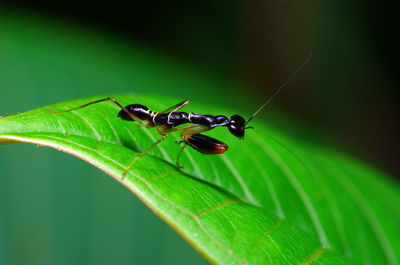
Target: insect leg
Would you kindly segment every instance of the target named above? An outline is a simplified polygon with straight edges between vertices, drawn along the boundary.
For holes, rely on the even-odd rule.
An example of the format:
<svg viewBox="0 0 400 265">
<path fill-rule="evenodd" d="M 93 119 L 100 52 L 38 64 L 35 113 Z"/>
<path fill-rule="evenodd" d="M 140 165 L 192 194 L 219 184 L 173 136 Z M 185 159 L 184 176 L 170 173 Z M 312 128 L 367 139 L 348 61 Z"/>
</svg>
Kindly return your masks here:
<svg viewBox="0 0 400 265">
<path fill-rule="evenodd" d="M 143 151 L 143 152 L 136 156 L 123 173 L 122 178 L 123 179 L 124 179 L 126 175 L 130 170 L 134 163 L 141 157 L 147 153 L 153 148 L 159 144 L 163 141 L 169 136 L 163 132 L 166 131 L 161 127 L 157 129 L 156 132 L 163 136 L 149 147 Z"/>
<path fill-rule="evenodd" d="M 206 135 L 198 134 L 191 134 L 187 135 L 182 135 L 183 141 L 194 149 L 203 154 L 223 154 L 228 149 L 228 145 L 214 138 L 210 137 Z"/>
<path fill-rule="evenodd" d="M 184 142 L 196 150 L 204 154 L 221 154 L 225 152 L 228 148 L 226 144 L 218 140 L 208 136 L 200 134 L 201 133 L 213 129 L 203 125 L 193 125 L 185 129 L 181 132 L 181 136 Z"/>
<path fill-rule="evenodd" d="M 179 131 L 180 130 L 182 131 L 181 136 L 184 131 L 188 131 L 195 130 L 201 132 L 212 129 L 203 125 L 190 125 L 188 126 L 177 128 L 171 128 L 169 129 L 162 126 L 157 129 L 156 132 L 163 136 L 162 137 L 141 153 L 135 157 L 133 161 L 130 163 L 128 167 L 123 173 L 122 179 L 124 179 L 126 175 L 130 170 L 134 163 L 141 157 L 147 153 L 153 148 L 166 139 L 168 136 L 165 132 Z M 176 166 L 180 167 L 179 165 Z M 181 152 L 183 151 L 182 149 Z"/>
<path fill-rule="evenodd" d="M 179 164 L 180 157 L 183 151 L 187 146 L 187 144 L 184 144 L 180 150 L 177 157 L 176 161 L 176 165 L 178 168 L 182 168 L 184 167 Z M 183 143 L 183 140 L 179 140 L 182 141 Z"/>
<path fill-rule="evenodd" d="M 185 145 L 178 154 L 177 161 L 177 167 L 182 168 L 179 164 L 179 160 L 184 148 L 188 145 L 193 148 L 197 151 L 204 154 L 222 154 L 228 149 L 228 145 L 218 140 L 208 136 L 200 134 L 201 133 L 213 129 L 213 128 L 202 125 L 196 124 L 178 128 L 174 128 L 167 130 L 168 132 L 175 131 L 181 131 L 181 136 L 183 140 L 178 141 L 185 143 Z"/>
<path fill-rule="evenodd" d="M 109 97 L 107 98 L 101 99 L 93 101 L 77 107 L 65 110 L 58 111 L 54 110 L 46 110 L 47 112 L 54 113 L 61 113 L 68 112 L 79 109 L 84 108 L 93 104 L 94 104 L 106 101 L 110 101 L 114 103 L 120 107 L 127 115 L 135 121 L 142 125 L 144 125 L 148 127 L 152 127 L 147 125 L 145 121 L 141 120 L 133 114 L 130 112 L 121 104 L 114 98 L 113 97 Z"/>
<path fill-rule="evenodd" d="M 184 138 L 184 136 L 184 135 L 203 132 L 213 129 L 211 128 L 203 125 L 193 124 L 191 125 L 185 126 L 183 127 L 166 129 L 165 132 L 181 131 L 181 137 Z M 185 143 L 185 144 L 181 149 L 178 154 L 176 162 L 176 166 L 179 168 L 183 168 L 183 167 L 179 165 L 179 160 L 181 155 L 183 151 L 186 147 L 186 145 L 189 145 L 186 141 L 185 139 L 181 140 L 176 141 Z"/>
<path fill-rule="evenodd" d="M 179 103 L 164 110 L 159 113 L 163 113 L 170 112 L 175 112 L 180 109 L 187 105 L 188 103 L 189 105 L 189 100 L 185 100 L 185 101 Z"/>
</svg>

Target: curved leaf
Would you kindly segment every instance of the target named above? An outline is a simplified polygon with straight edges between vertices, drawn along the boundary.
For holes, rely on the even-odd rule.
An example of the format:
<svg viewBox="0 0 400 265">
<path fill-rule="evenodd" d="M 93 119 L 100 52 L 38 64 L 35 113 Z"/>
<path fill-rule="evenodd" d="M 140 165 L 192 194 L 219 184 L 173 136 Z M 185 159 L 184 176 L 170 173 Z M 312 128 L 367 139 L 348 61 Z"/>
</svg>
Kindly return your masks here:
<svg viewBox="0 0 400 265">
<path fill-rule="evenodd" d="M 77 106 L 102 97 L 94 97 L 57 104 L 25 113 L 0 119 L 0 138 L 2 143 L 19 142 L 28 142 L 52 147 L 77 156 L 100 168 L 130 189 L 211 261 L 221 264 L 354 264 L 346 256 L 362 263 L 385 264 L 398 264 L 399 243 L 397 222 L 400 218 L 398 188 L 380 177 L 379 173 L 366 168 L 339 154 L 299 141 L 291 141 L 276 130 L 268 128 L 268 132 L 288 145 L 299 155 L 306 166 L 289 151 L 265 136 L 248 130 L 245 141 L 238 141 L 220 127 L 208 133 L 229 143 L 230 149 L 225 155 L 205 156 L 187 148 L 182 158 L 183 171 L 178 171 L 174 162 L 180 147 L 172 140 L 180 137 L 172 132 L 170 138 L 157 146 L 150 154 L 139 159 L 125 179 L 121 180 L 121 174 L 136 154 L 153 143 L 158 135 L 133 123 L 117 119 L 118 107 L 111 103 L 105 102 L 67 113 L 47 113 L 46 109 L 62 110 Z M 159 110 L 174 104 L 179 100 L 135 95 L 115 95 L 124 104 L 139 103 L 147 105 L 152 109 Z M 195 112 L 219 114 L 229 114 L 233 112 L 190 103 L 187 109 Z M 253 126 L 267 129 L 256 121 Z"/>
</svg>

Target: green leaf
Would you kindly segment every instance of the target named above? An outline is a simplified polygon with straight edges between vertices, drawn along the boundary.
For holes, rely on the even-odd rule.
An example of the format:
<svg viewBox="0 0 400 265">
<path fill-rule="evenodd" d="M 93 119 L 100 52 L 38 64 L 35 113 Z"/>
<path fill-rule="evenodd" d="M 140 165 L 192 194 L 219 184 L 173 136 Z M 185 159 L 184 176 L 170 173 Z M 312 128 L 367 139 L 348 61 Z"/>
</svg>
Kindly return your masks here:
<svg viewBox="0 0 400 265">
<path fill-rule="evenodd" d="M 174 140 L 179 138 L 179 134 L 171 132 L 170 137 L 136 162 L 126 178 L 122 180 L 122 173 L 136 155 L 149 146 L 160 136 L 153 131 L 143 128 L 132 122 L 117 119 L 118 107 L 110 102 L 104 102 L 66 113 L 48 113 L 46 109 L 63 110 L 75 107 L 103 97 L 93 97 L 57 104 L 0 119 L 0 143 L 25 142 L 52 147 L 74 155 L 96 166 L 127 187 L 207 258 L 216 264 L 356 264 L 398 264 L 400 207 L 399 189 L 380 173 L 364 166 L 343 155 L 303 141 L 291 139 L 274 128 L 266 128 L 259 119 L 252 124 L 279 139 L 300 157 L 301 161 L 291 152 L 265 135 L 248 130 L 244 141 L 240 141 L 230 135 L 224 127 L 210 131 L 209 135 L 229 143 L 229 150 L 223 155 L 203 155 L 187 148 L 182 157 L 183 170 L 179 172 L 174 162 L 180 147 Z M 155 110 L 161 110 L 182 100 L 140 95 L 114 95 L 123 104 L 141 103 Z M 187 111 L 231 115 L 233 111 L 193 103 L 185 107 Z"/>
<path fill-rule="evenodd" d="M 153 209 L 210 259 L 218 263 L 239 263 L 237 257 L 243 262 L 269 264 L 351 264 L 344 256 L 360 264 L 399 264 L 399 188 L 383 174 L 331 150 L 312 144 L 313 139 L 296 139 L 307 134 L 302 129 L 294 129 L 289 136 L 272 127 L 267 128 L 258 116 L 253 125 L 266 131 L 290 147 L 305 163 L 309 171 L 288 151 L 268 138 L 253 131 L 248 132 L 244 141 L 238 141 L 221 127 L 208 133 L 228 143 L 230 147 L 225 156 L 205 156 L 187 149 L 182 160 L 185 172 L 173 173 L 178 148 L 173 139 L 179 139 L 179 134 L 173 134 L 150 154 L 140 159 L 124 183 L 133 190 Z M 214 102 L 223 97 L 228 105 L 235 93 L 231 93 L 233 86 L 215 77 L 133 43 L 56 23 L 53 19 L 44 20 L 18 13 L 14 15 L 6 10 L 1 15 L 1 87 L 4 92 L 3 112 L 16 112 L 27 107 L 85 95 L 129 90 L 159 94 L 180 95 L 191 99 L 212 92 Z M 151 130 L 142 130 L 134 124 L 116 119 L 117 106 L 104 103 L 71 113 L 55 115 L 38 110 L 0 120 L 1 143 L 20 141 L 52 146 L 89 160 L 119 180 L 122 169 L 106 157 L 125 166 L 140 151 L 146 148 L 159 136 Z M 24 246 L 37 245 L 37 238 L 20 228 L 24 222 L 15 207 L 25 214 L 28 197 L 21 187 L 25 179 L 10 174 L 10 178 L 2 182 L 3 189 L 0 195 L 6 194 L 14 177 L 12 196 L 3 196 L 13 218 L 4 222 L 14 223 L 16 216 L 20 222 L 14 226 L 6 225 L 4 230 L 13 229 L 20 233 L 11 233 L 10 241 L 0 242 L 0 253 L 5 244 L 10 244 L 9 251 L 21 256 L 13 237 L 24 235 Z M 125 104 L 138 102 L 159 110 L 183 100 L 134 95 L 116 97 Z M 185 109 L 196 112 L 231 115 L 240 109 L 228 110 L 192 104 Z M 42 246 L 42 250 L 29 248 L 24 259 L 37 258 L 48 258 L 47 252 L 53 252 Z M 67 254 L 52 256 L 53 260 L 71 256 L 71 245 L 61 243 L 59 248 Z M 94 99 L 90 98 L 68 103 L 59 104 L 60 108 L 72 107 Z M 101 249 L 107 249 L 107 254 L 92 253 L 94 265 L 105 256 L 112 258 L 105 245 Z M 97 226 L 91 240 L 103 237 L 103 231 Z M 132 247 L 120 248 L 113 257 L 119 257 Z M 42 193 L 41 181 L 30 180 Z M 49 230 L 56 242 L 62 241 L 53 230 Z M 15 161 L 15 166 L 28 168 L 25 163 Z M 88 252 L 84 250 L 77 255 L 86 258 Z M 7 152 L 3 164 L 11 163 Z M 83 224 L 81 229 L 87 229 L 82 219 L 74 223 Z M 85 243 L 72 250 L 75 255 Z M 55 199 L 56 208 L 65 207 Z M 119 233 L 128 232 L 124 226 Z M 64 219 L 58 211 L 57 218 Z M 97 246 L 104 241 L 97 240 Z M 37 255 L 41 251 L 46 255 Z"/>
</svg>

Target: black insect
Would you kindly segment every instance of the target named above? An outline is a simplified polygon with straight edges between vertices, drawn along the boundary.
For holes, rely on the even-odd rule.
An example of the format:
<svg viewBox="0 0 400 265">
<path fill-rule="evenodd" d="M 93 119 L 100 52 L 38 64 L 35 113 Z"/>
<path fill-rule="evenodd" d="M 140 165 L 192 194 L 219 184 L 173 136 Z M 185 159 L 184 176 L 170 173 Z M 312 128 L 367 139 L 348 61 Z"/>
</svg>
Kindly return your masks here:
<svg viewBox="0 0 400 265">
<path fill-rule="evenodd" d="M 168 137 L 168 132 L 179 131 L 182 139 L 177 141 L 184 144 L 177 157 L 177 166 L 180 167 L 179 162 L 180 155 L 186 146 L 189 146 L 203 154 L 222 154 L 228 150 L 228 145 L 223 142 L 209 136 L 201 134 L 217 127 L 227 127 L 230 133 L 242 140 L 247 129 L 256 129 L 247 124 L 294 78 L 308 62 L 311 57 L 311 53 L 308 58 L 284 84 L 276 90 L 272 96 L 246 121 L 241 115 L 233 115 L 229 118 L 224 115 L 214 115 L 182 112 L 178 111 L 188 104 L 188 100 L 183 101 L 160 112 L 156 112 L 141 104 L 133 104 L 125 106 L 121 104 L 114 98 L 110 97 L 90 102 L 72 109 L 60 111 L 47 110 L 50 112 L 56 113 L 67 112 L 86 107 L 90 105 L 106 101 L 111 101 L 121 108 L 117 116 L 128 121 L 134 121 L 148 128 L 158 127 L 155 131 L 162 136 L 161 138 L 133 159 L 133 160 L 123 174 L 124 177 L 135 162 L 149 151 Z M 179 125 L 190 124 L 185 126 Z"/>
</svg>

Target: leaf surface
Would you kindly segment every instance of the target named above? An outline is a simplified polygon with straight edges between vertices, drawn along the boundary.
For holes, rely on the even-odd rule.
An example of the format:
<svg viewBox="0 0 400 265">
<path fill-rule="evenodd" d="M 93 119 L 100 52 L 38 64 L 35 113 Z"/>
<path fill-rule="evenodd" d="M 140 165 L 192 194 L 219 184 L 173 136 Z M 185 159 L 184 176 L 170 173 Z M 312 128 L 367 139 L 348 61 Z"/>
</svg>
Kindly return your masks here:
<svg viewBox="0 0 400 265">
<path fill-rule="evenodd" d="M 185 168 L 181 171 L 177 169 L 174 162 L 180 147 L 174 140 L 179 139 L 179 134 L 171 133 L 169 138 L 138 160 L 125 179 L 121 178 L 123 172 L 137 154 L 152 144 L 159 135 L 134 123 L 116 118 L 119 108 L 108 101 L 66 113 L 48 113 L 46 109 L 61 110 L 72 108 L 103 97 L 91 97 L 57 104 L 0 119 L 0 143 L 25 142 L 48 146 L 76 156 L 96 166 L 123 184 L 140 198 L 157 214 L 173 227 L 209 260 L 218 264 L 357 264 L 398 264 L 399 243 L 397 222 L 400 218 L 400 200 L 397 186 L 386 180 L 382 174 L 364 166 L 342 155 L 300 140 L 291 139 L 274 128 L 267 128 L 261 121 L 255 121 L 253 125 L 268 132 L 290 147 L 301 159 L 266 136 L 253 131 L 246 131 L 246 141 L 240 141 L 231 136 L 225 128 L 218 128 L 207 134 L 228 143 L 230 149 L 223 155 L 206 156 L 186 147 L 181 162 Z M 114 95 L 124 105 L 135 103 L 143 104 L 157 111 L 177 103 L 180 99 L 174 99 L 137 95 Z M 232 115 L 232 111 L 191 103 L 186 109 L 193 112 Z"/>
</svg>

